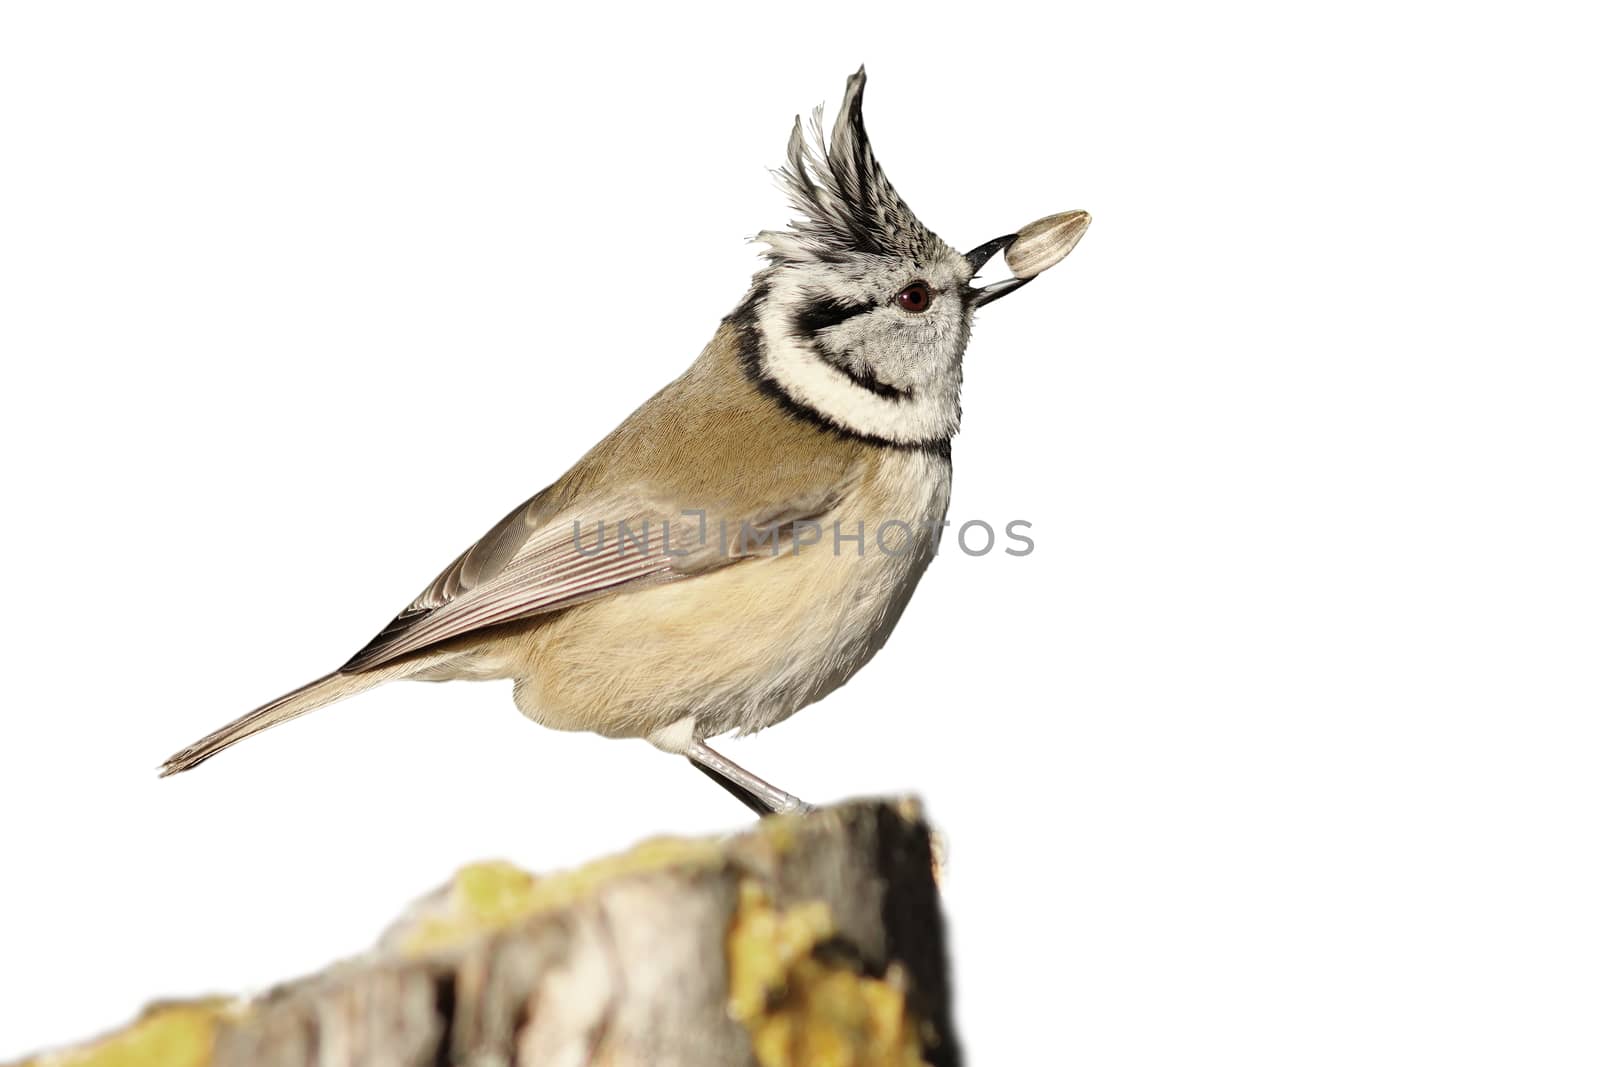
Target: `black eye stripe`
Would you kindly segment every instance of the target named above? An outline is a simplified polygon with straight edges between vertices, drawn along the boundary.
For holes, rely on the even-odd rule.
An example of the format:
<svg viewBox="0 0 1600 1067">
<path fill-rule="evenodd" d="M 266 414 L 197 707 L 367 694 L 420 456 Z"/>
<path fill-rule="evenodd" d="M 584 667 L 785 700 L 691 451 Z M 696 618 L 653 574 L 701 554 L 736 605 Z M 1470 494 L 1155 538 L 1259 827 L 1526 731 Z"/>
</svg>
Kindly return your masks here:
<svg viewBox="0 0 1600 1067">
<path fill-rule="evenodd" d="M 874 310 L 875 305 L 868 303 L 849 303 L 829 297 L 813 299 L 795 314 L 793 320 L 795 328 L 805 336 L 814 336 L 820 331 L 837 325 L 857 315 Z"/>
</svg>

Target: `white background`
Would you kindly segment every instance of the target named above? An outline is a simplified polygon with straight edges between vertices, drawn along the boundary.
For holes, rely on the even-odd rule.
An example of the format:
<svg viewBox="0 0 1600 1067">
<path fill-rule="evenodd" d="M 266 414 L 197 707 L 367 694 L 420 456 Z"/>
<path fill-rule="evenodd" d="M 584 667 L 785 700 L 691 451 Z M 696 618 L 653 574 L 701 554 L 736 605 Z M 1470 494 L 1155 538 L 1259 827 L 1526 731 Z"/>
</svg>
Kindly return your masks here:
<svg viewBox="0 0 1600 1067">
<path fill-rule="evenodd" d="M 1034 522 L 1032 557 L 942 555 L 885 652 L 848 687 L 774 731 L 724 746 L 732 757 L 812 800 L 918 791 L 951 843 L 948 888 L 960 1025 L 973 1064 L 1594 1063 L 1600 1054 L 1600 867 L 1597 863 L 1597 222 L 1593 38 L 1555 5 L 1487 5 L 841 6 L 550 10 L 492 5 L 14 4 L 0 13 L 0 348 L 4 357 L 4 713 L 0 720 L 0 1056 L 90 1035 L 155 996 L 258 988 L 363 949 L 408 900 L 476 857 L 558 869 L 653 834 L 730 830 L 745 813 L 687 766 L 644 745 L 542 731 L 515 713 L 507 684 L 390 687 L 255 739 L 184 778 L 156 780 L 160 758 L 252 706 L 341 662 L 488 524 L 548 481 L 694 356 L 759 264 L 747 237 L 788 217 L 771 180 L 793 113 L 839 98 L 847 73 L 868 64 L 867 124 L 892 180 L 931 227 L 964 248 L 1054 211 L 1089 208 L 1097 221 L 1071 260 L 981 316 L 971 347 L 951 518 Z"/>
</svg>

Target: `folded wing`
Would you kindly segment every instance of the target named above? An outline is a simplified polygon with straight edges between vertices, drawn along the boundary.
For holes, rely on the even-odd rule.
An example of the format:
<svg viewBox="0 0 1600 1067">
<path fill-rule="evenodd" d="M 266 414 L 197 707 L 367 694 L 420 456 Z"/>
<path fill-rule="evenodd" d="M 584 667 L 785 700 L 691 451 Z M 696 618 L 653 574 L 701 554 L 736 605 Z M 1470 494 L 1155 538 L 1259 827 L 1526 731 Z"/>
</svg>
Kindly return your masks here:
<svg viewBox="0 0 1600 1067">
<path fill-rule="evenodd" d="M 639 500 L 615 499 L 577 511 L 553 508 L 544 493 L 513 511 L 456 560 L 340 670 L 346 673 L 365 671 L 472 632 L 558 610 L 646 583 L 681 580 L 758 555 L 771 555 L 795 523 L 821 517 L 837 500 L 831 491 L 810 499 L 787 501 L 749 516 L 710 516 L 697 512 L 687 514 Z"/>
</svg>

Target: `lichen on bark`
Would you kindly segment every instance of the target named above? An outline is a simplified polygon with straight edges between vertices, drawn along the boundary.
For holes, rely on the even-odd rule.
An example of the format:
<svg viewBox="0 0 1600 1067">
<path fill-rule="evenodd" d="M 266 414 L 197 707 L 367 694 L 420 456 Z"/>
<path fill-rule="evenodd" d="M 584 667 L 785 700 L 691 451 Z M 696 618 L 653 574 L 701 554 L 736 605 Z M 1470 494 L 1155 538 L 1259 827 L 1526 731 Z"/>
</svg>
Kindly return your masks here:
<svg viewBox="0 0 1600 1067">
<path fill-rule="evenodd" d="M 949 987 L 929 832 L 914 801 L 852 803 L 801 816 L 765 819 L 743 834 L 711 839 L 660 838 L 571 871 L 539 876 L 500 861 L 470 864 L 399 918 L 372 952 L 249 999 L 160 1004 L 120 1031 L 72 1049 L 24 1060 L 25 1067 L 377 1067 L 557 1063 L 574 1067 L 958 1067 L 959 1055 L 950 1024 Z"/>
</svg>

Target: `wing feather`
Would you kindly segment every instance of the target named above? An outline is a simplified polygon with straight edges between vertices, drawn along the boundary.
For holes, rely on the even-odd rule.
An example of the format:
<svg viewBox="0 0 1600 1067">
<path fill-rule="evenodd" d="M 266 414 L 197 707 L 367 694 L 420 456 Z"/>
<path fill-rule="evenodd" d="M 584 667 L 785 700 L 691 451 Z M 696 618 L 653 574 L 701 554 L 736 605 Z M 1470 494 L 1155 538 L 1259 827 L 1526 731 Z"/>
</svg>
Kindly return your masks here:
<svg viewBox="0 0 1600 1067">
<path fill-rule="evenodd" d="M 672 515 L 662 508 L 621 501 L 585 512 L 623 517 L 593 524 L 569 511 L 558 512 L 541 522 L 534 516 L 549 510 L 538 496 L 508 516 L 455 562 L 341 669 L 346 672 L 364 671 L 477 630 L 556 611 L 642 583 L 679 580 L 774 549 L 786 529 L 824 514 L 835 504 L 838 494 L 830 492 L 820 499 L 787 502 L 756 517 L 711 519 L 736 531 L 746 527 L 754 534 L 748 546 L 707 532 L 698 516 Z"/>
<path fill-rule="evenodd" d="M 872 450 L 849 438 L 820 432 L 812 424 L 791 417 L 747 378 L 740 330 L 726 323 L 692 367 L 633 413 L 556 482 L 503 518 L 436 578 L 342 669 L 352 672 L 366 670 L 484 628 L 552 612 L 647 583 L 684 580 L 770 549 L 771 540 L 756 541 L 751 551 L 722 537 L 724 529 L 780 538 L 786 526 L 823 517 L 851 492 Z M 620 523 L 649 532 L 643 545 L 617 535 Z M 599 546 L 602 520 L 610 536 Z"/>
</svg>

